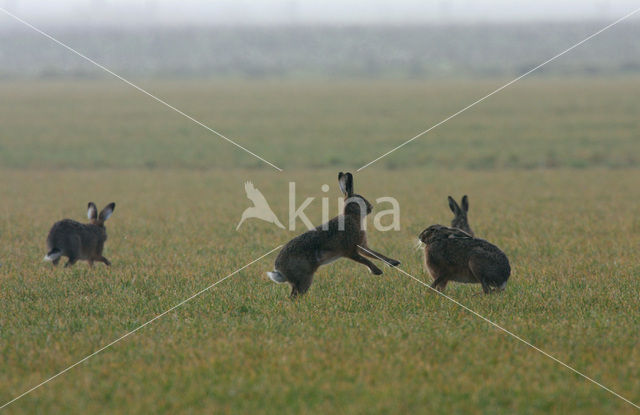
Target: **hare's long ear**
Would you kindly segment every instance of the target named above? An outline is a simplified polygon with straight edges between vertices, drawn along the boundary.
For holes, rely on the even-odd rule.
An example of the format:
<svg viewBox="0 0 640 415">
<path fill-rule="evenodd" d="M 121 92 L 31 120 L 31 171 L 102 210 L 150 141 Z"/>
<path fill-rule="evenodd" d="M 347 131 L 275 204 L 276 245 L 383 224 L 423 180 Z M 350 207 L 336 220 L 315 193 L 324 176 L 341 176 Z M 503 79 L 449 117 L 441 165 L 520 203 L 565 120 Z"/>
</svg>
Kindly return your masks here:
<svg viewBox="0 0 640 415">
<path fill-rule="evenodd" d="M 448 196 L 448 198 L 449 206 L 452 212 L 456 215 L 460 212 L 460 208 L 455 200 L 450 196 Z"/>
<path fill-rule="evenodd" d="M 340 189 L 347 198 L 353 195 L 353 179 L 352 174 L 348 172 L 344 173 L 340 172 L 338 176 Z"/>
<path fill-rule="evenodd" d="M 448 238 L 472 238 L 472 236 L 466 232 L 460 229 L 456 228 L 447 228 L 446 232 L 449 234 Z"/>
<path fill-rule="evenodd" d="M 464 212 L 468 212 L 469 210 L 469 205 L 468 196 L 466 195 L 464 195 L 461 201 L 462 205 L 462 210 L 463 208 Z"/>
<path fill-rule="evenodd" d="M 98 214 L 97 208 L 95 204 L 93 202 L 89 202 L 88 204 L 88 208 L 87 215 L 89 220 L 93 221 L 97 220 Z"/>
<path fill-rule="evenodd" d="M 112 214 L 115 208 L 115 202 L 114 204 L 113 202 L 109 204 L 100 212 L 99 219 L 102 222 L 106 221 Z"/>
</svg>

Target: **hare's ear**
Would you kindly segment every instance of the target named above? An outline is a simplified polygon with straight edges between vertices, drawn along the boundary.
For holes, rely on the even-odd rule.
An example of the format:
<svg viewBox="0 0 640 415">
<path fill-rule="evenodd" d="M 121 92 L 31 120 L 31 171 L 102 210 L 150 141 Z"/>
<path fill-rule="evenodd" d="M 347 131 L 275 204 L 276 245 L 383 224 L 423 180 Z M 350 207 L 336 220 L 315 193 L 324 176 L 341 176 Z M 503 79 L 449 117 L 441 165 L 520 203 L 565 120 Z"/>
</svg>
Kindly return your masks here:
<svg viewBox="0 0 640 415">
<path fill-rule="evenodd" d="M 99 218 L 101 222 L 103 222 L 107 220 L 112 214 L 115 208 L 115 203 L 111 202 L 113 203 L 108 204 L 100 213 Z"/>
<path fill-rule="evenodd" d="M 97 219 L 98 213 L 96 205 L 92 202 L 89 202 L 88 204 L 88 208 L 87 215 L 89 220 L 93 221 Z"/>
<path fill-rule="evenodd" d="M 450 228 L 448 232 L 449 234 L 448 238 L 452 239 L 459 238 L 472 238 L 472 236 L 466 232 L 456 228 Z"/>
<path fill-rule="evenodd" d="M 462 210 L 463 208 L 464 212 L 468 212 L 469 210 L 469 205 L 468 196 L 466 195 L 464 195 L 461 201 L 462 205 Z"/>
<path fill-rule="evenodd" d="M 450 196 L 448 196 L 448 198 L 449 206 L 452 212 L 456 215 L 460 212 L 460 208 L 455 200 Z"/>
<path fill-rule="evenodd" d="M 338 176 L 340 189 L 347 198 L 353 195 L 353 179 L 352 174 L 348 172 L 344 173 L 340 172 Z"/>
</svg>

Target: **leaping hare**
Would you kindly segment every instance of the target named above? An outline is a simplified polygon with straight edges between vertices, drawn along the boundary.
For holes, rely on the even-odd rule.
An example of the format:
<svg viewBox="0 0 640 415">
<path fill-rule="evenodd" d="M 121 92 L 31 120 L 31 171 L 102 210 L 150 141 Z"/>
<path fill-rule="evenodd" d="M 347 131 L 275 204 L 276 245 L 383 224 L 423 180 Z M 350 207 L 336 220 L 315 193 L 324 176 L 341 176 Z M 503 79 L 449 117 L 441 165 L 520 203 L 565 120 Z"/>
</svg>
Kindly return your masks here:
<svg viewBox="0 0 640 415">
<path fill-rule="evenodd" d="M 363 197 L 353 192 L 353 178 L 351 173 L 344 173 L 340 172 L 338 176 L 340 188 L 346 198 L 343 214 L 316 228 L 300 235 L 290 241 L 283 247 L 275 261 L 275 271 L 267 273 L 271 280 L 277 283 L 288 282 L 292 287 L 291 298 L 304 294 L 311 286 L 314 274 L 320 266 L 334 261 L 340 258 L 345 257 L 367 266 L 373 275 L 379 275 L 383 272 L 366 257 L 382 260 L 392 266 L 398 266 L 400 262 L 385 256 L 368 247 L 365 231 L 362 225 L 365 218 L 372 210 L 372 205 Z"/>
<path fill-rule="evenodd" d="M 54 224 L 49 233 L 47 239 L 47 245 L 48 253 L 43 260 L 52 262 L 55 267 L 62 256 L 68 256 L 68 261 L 64 267 L 72 266 L 78 260 L 87 260 L 90 266 L 93 267 L 93 261 L 101 261 L 110 267 L 111 262 L 102 255 L 104 244 L 107 238 L 106 230 L 103 223 L 110 217 L 115 208 L 115 203 L 110 203 L 98 214 L 96 206 L 92 201 L 88 205 L 88 210 L 87 214 L 90 221 L 90 224 L 83 224 L 70 219 L 65 219 Z"/>
<path fill-rule="evenodd" d="M 503 290 L 506 286 L 511 271 L 509 262 L 507 257 L 499 248 L 483 239 L 475 238 L 461 230 L 440 225 L 431 225 L 419 234 L 419 240 L 425 244 L 425 264 L 435 282 L 430 287 L 443 291 L 449 281 L 465 283 L 480 283 L 485 294 L 491 293 L 492 289 Z"/>
<path fill-rule="evenodd" d="M 461 200 L 461 206 L 450 196 L 448 196 L 449 207 L 454 214 L 454 218 L 451 223 L 451 227 L 460 229 L 472 236 L 475 236 L 469 225 L 468 221 L 467 214 L 469 210 L 469 204 L 467 195 L 464 195 Z"/>
</svg>

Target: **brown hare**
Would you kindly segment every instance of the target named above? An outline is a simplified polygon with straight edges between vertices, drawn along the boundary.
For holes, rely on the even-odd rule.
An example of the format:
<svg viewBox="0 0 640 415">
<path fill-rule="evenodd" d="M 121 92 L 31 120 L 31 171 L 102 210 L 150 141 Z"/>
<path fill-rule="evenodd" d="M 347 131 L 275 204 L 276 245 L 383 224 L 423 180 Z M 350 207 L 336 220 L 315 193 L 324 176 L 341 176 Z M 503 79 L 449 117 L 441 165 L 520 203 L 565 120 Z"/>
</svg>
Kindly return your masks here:
<svg viewBox="0 0 640 415">
<path fill-rule="evenodd" d="M 454 218 L 451 223 L 451 227 L 460 229 L 472 236 L 475 236 L 469 225 L 467 215 L 469 208 L 469 204 L 467 195 L 463 195 L 461 202 L 461 206 L 450 196 L 448 196 L 449 207 L 454 214 Z"/>
<path fill-rule="evenodd" d="M 511 271 L 509 262 L 507 257 L 499 248 L 483 239 L 475 238 L 461 230 L 440 225 L 431 225 L 419 234 L 419 240 L 425 244 L 425 264 L 434 281 L 430 287 L 443 291 L 449 281 L 465 283 L 480 283 L 486 295 L 494 289 L 501 290 L 505 288 Z"/>
<path fill-rule="evenodd" d="M 48 253 L 43 260 L 52 262 L 55 267 L 63 255 L 69 258 L 64 267 L 69 267 L 79 260 L 86 260 L 92 268 L 93 262 L 98 261 L 110 266 L 111 262 L 102 255 L 104 244 L 107 239 L 106 230 L 103 223 L 111 216 L 115 208 L 115 203 L 110 203 L 98 214 L 96 206 L 92 201 L 88 205 L 88 210 L 87 214 L 90 221 L 90 224 L 83 224 L 70 219 L 65 219 L 54 224 L 49 233 L 47 239 L 47 245 Z"/>
<path fill-rule="evenodd" d="M 288 282 L 292 288 L 290 296 L 294 298 L 307 292 L 312 283 L 314 273 L 319 267 L 344 257 L 366 265 L 372 274 L 379 275 L 383 272 L 366 257 L 382 260 L 392 266 L 398 266 L 400 262 L 382 255 L 368 247 L 363 222 L 365 218 L 372 210 L 372 205 L 363 197 L 353 193 L 353 178 L 351 173 L 344 173 L 340 172 L 338 176 L 340 188 L 346 198 L 343 214 L 316 228 L 300 235 L 290 241 L 283 247 L 275 261 L 275 271 L 267 273 L 271 280 L 277 283 Z"/>
</svg>

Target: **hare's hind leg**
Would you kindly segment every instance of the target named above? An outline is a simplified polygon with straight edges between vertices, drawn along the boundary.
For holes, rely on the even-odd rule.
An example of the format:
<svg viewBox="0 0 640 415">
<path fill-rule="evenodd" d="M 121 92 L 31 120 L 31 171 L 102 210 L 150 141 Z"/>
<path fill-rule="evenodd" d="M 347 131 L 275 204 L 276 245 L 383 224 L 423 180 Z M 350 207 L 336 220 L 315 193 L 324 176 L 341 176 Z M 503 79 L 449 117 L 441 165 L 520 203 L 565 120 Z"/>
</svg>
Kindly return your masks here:
<svg viewBox="0 0 640 415">
<path fill-rule="evenodd" d="M 492 280 L 491 273 L 493 266 L 490 259 L 485 258 L 481 256 L 472 255 L 469 260 L 469 268 L 474 277 L 481 283 L 484 294 L 490 294 L 492 291 L 490 286 L 487 282 Z"/>
<path fill-rule="evenodd" d="M 318 267 L 307 258 L 295 256 L 297 257 L 290 257 L 282 263 L 278 264 L 278 269 L 286 278 L 289 283 L 292 287 L 290 298 L 294 299 L 298 296 L 306 293 L 312 284 L 314 274 Z"/>
<path fill-rule="evenodd" d="M 313 274 L 308 275 L 297 275 L 295 279 L 290 282 L 292 289 L 290 296 L 291 299 L 294 299 L 299 296 L 303 295 L 307 292 L 311 285 L 313 278 Z"/>
<path fill-rule="evenodd" d="M 66 243 L 66 249 L 63 250 L 67 254 L 68 260 L 64 266 L 65 268 L 73 266 L 78 260 L 78 258 L 82 256 L 82 245 L 81 240 L 79 235 L 74 235 L 67 236 Z"/>
</svg>

